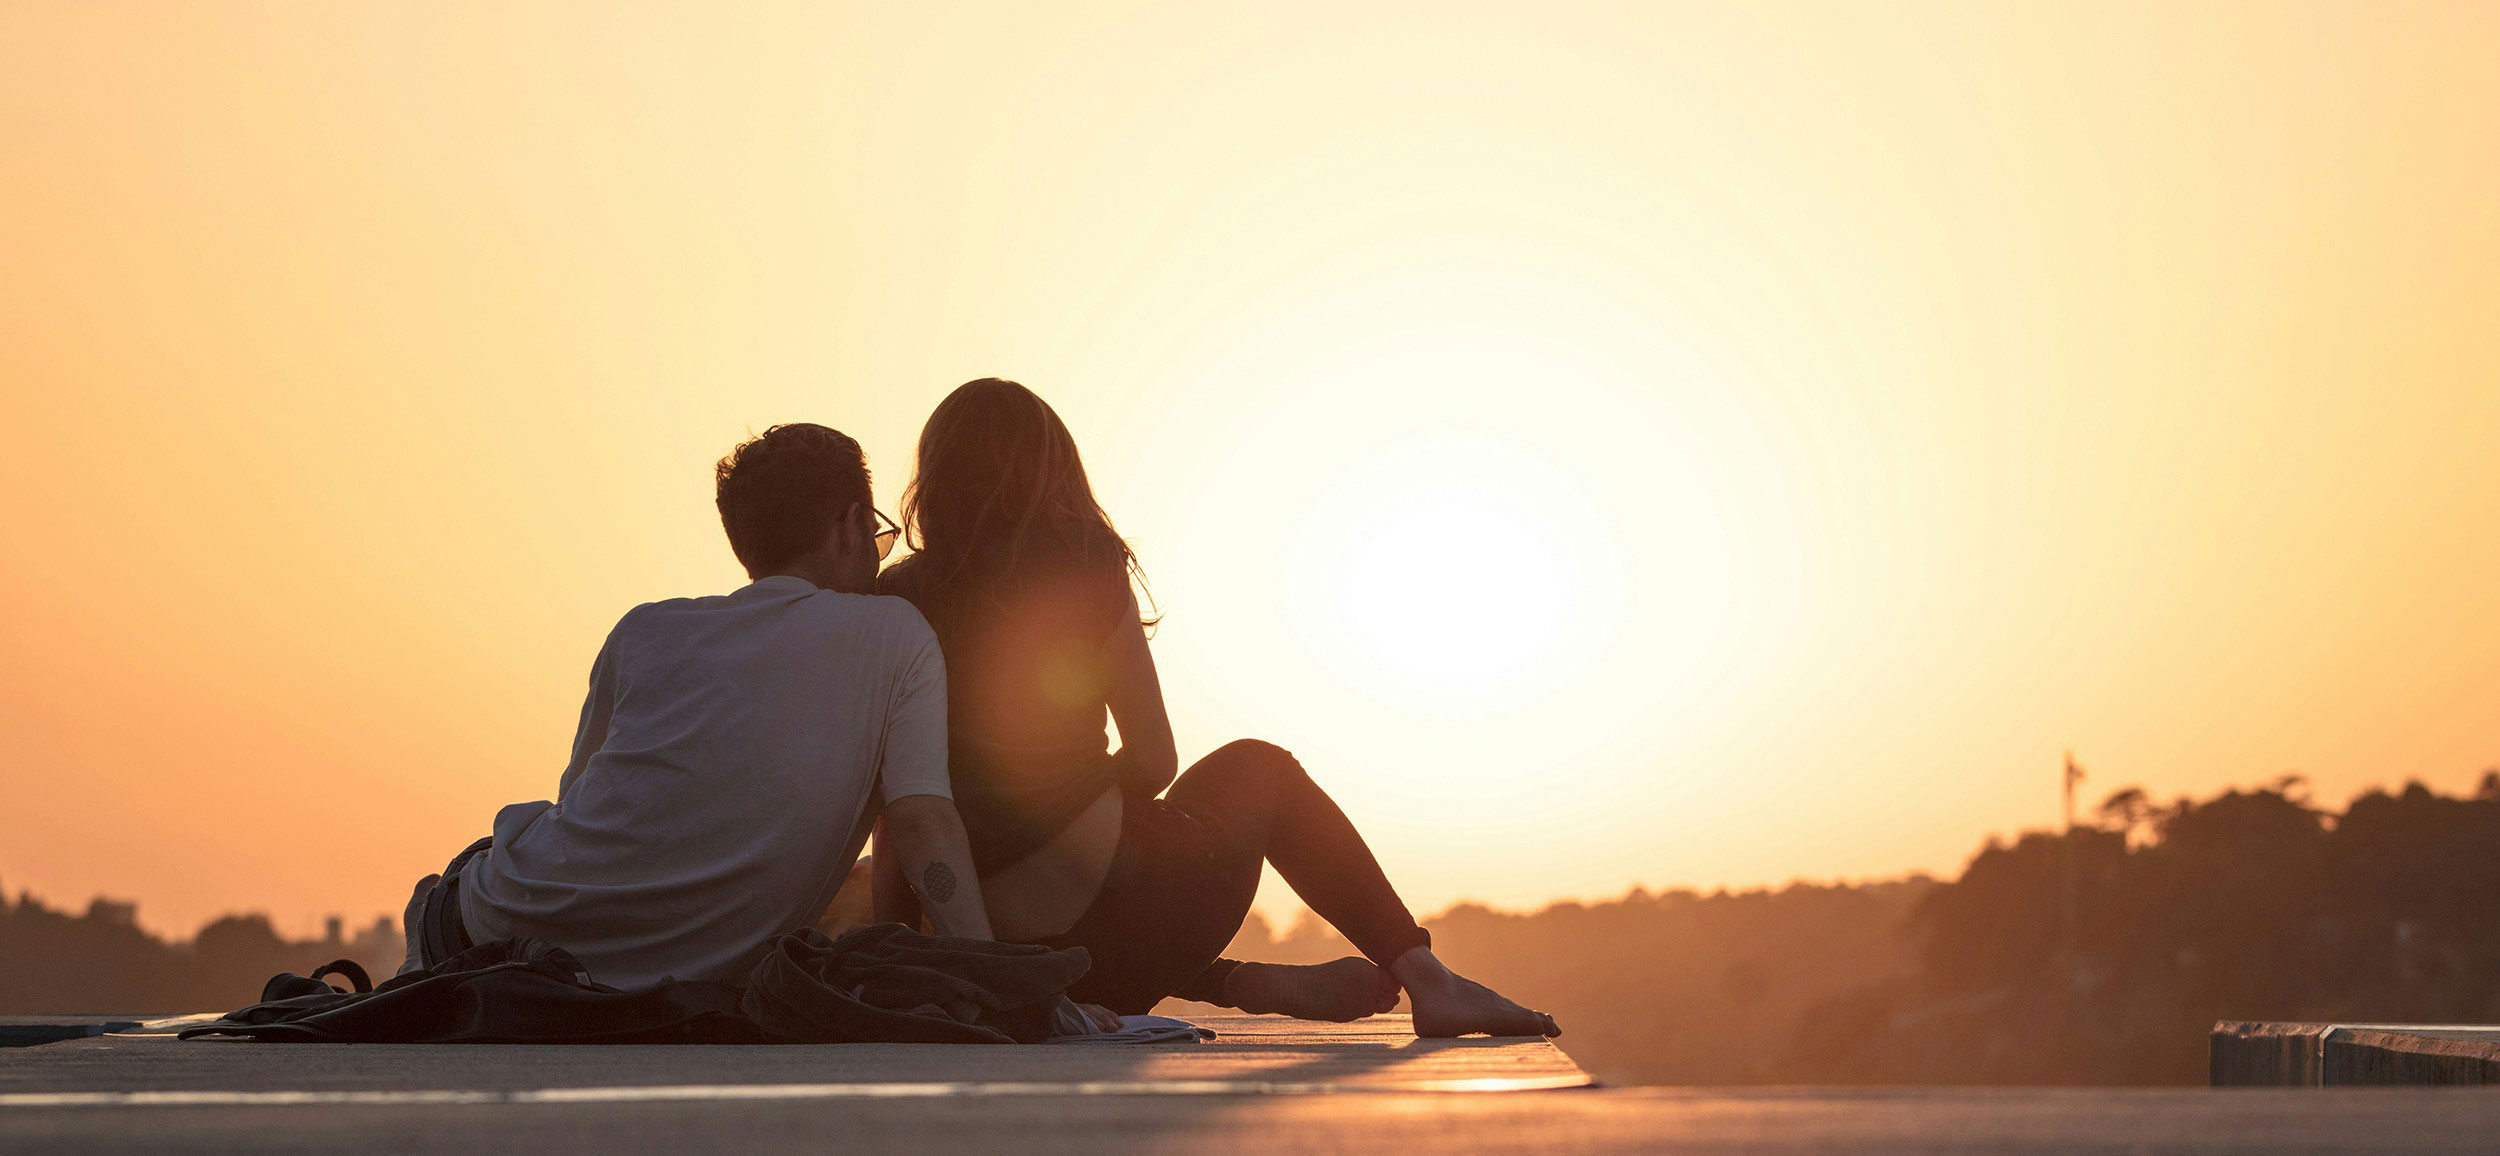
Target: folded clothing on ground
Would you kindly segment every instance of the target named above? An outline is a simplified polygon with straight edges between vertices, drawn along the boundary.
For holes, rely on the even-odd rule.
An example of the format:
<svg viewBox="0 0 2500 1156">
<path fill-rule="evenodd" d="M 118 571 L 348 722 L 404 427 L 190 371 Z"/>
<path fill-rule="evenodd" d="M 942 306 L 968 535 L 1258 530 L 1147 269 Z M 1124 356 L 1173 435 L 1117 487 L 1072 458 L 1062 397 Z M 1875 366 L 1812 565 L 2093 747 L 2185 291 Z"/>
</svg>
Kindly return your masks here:
<svg viewBox="0 0 2500 1156">
<path fill-rule="evenodd" d="M 858 928 L 834 940 L 811 928 L 778 937 L 743 987 L 665 979 L 640 989 L 620 990 L 597 983 L 567 951 L 542 942 L 517 938 L 478 945 L 435 966 L 370 987 L 355 973 L 357 991 L 339 991 L 315 976 L 279 975 L 266 985 L 260 1002 L 179 1034 L 183 1039 L 214 1035 L 297 1042 L 582 1043 L 947 1042 L 1039 1043 L 1063 1032 L 1068 1005 L 1063 993 L 1091 964 L 1085 951 L 923 935 L 895 923 Z"/>
<path fill-rule="evenodd" d="M 1195 1044 L 1215 1039 L 1217 1032 L 1184 1019 L 1154 1015 L 1130 1015 L 1122 1017 L 1121 1029 L 1114 1032 L 1092 1031 L 1055 1036 L 1049 1042 L 1056 1044 L 1108 1044 L 1131 1045 L 1185 1043 Z"/>
</svg>

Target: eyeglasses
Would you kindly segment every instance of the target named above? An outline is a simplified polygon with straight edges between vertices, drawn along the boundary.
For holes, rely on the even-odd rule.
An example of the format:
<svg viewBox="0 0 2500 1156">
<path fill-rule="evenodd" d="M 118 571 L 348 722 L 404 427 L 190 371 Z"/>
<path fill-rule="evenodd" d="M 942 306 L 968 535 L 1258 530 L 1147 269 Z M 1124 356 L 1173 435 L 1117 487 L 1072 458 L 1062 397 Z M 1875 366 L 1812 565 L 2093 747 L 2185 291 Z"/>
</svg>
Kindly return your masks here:
<svg viewBox="0 0 2500 1156">
<path fill-rule="evenodd" d="M 884 560 L 890 555 L 902 532 L 899 526 L 872 505 L 871 510 L 881 527 L 873 536 L 879 560 Z"/>
</svg>

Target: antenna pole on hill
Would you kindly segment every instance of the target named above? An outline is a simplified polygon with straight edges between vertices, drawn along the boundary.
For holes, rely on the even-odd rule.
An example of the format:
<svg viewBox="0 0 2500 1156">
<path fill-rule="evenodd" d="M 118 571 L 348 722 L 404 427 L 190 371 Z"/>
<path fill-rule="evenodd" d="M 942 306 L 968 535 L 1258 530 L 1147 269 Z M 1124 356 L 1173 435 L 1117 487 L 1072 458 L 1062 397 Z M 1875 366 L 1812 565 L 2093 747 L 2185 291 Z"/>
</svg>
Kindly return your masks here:
<svg viewBox="0 0 2500 1156">
<path fill-rule="evenodd" d="M 2063 795 L 2063 827 L 2060 840 L 2061 928 L 2060 957 L 2070 962 L 2075 958 L 2078 935 L 2077 887 L 2075 857 L 2072 838 L 2075 825 L 2075 797 L 2077 785 L 2087 776 L 2069 749 L 2064 756 L 2062 779 Z"/>
</svg>

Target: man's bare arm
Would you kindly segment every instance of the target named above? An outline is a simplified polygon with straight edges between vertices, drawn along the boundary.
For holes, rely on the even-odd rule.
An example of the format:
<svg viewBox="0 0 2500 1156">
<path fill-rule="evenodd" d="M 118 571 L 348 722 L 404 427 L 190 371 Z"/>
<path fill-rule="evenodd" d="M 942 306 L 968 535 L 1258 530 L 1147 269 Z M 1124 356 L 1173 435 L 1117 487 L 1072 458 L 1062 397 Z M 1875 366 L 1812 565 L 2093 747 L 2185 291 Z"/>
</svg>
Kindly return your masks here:
<svg viewBox="0 0 2500 1156">
<path fill-rule="evenodd" d="M 916 928 L 921 924 L 921 913 L 917 899 L 905 879 L 899 848 L 895 843 L 888 823 L 880 821 L 873 835 L 871 890 L 874 920 L 880 923 L 901 923 Z"/>
<path fill-rule="evenodd" d="M 957 810 L 950 800 L 934 795 L 910 795 L 888 803 L 884 820 L 887 839 L 900 862 L 904 880 L 916 895 L 932 929 L 936 934 L 983 939 L 994 938 L 971 858 L 969 844 Z"/>
</svg>

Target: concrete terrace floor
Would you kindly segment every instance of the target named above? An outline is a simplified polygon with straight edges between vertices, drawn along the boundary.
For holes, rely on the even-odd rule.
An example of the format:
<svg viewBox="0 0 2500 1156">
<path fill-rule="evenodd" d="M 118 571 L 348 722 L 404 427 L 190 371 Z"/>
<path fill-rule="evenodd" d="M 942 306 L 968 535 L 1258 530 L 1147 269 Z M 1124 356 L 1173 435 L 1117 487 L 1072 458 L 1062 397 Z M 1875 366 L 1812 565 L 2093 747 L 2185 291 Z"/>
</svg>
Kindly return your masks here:
<svg viewBox="0 0 2500 1156">
<path fill-rule="evenodd" d="M 1205 1019 L 1223 1035 L 1214 1043 L 1141 1048 L 912 1046 L 668 1047 L 283 1045 L 122 1034 L 0 1051 L 0 1152 L 581 1151 L 632 1153 L 724 1152 L 1313 1153 L 2132 1153 L 2489 1152 L 2500 1146 L 2500 1090 L 1597 1089 L 1551 1044 L 1519 1040 L 1415 1041 L 1401 1016 L 1340 1027 L 1253 1016 Z"/>
</svg>

